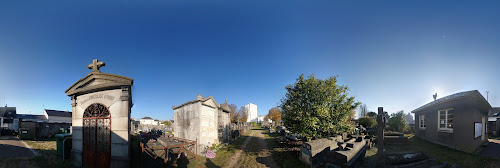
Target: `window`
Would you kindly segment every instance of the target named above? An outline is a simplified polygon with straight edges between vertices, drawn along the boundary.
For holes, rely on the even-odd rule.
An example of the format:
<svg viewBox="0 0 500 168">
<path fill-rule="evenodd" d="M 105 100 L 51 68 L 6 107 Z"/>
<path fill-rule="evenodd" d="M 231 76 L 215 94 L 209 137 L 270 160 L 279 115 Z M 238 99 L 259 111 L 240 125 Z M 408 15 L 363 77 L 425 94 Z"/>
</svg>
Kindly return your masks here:
<svg viewBox="0 0 500 168">
<path fill-rule="evenodd" d="M 423 114 L 419 116 L 419 124 L 420 122 L 419 126 L 420 128 L 425 129 L 426 128 L 425 119 L 425 114 Z"/>
<path fill-rule="evenodd" d="M 439 110 L 438 113 L 438 122 L 439 120 L 438 126 L 439 124 L 438 130 L 445 130 L 452 131 L 453 129 L 453 109 L 447 109 L 443 110 Z"/>
</svg>

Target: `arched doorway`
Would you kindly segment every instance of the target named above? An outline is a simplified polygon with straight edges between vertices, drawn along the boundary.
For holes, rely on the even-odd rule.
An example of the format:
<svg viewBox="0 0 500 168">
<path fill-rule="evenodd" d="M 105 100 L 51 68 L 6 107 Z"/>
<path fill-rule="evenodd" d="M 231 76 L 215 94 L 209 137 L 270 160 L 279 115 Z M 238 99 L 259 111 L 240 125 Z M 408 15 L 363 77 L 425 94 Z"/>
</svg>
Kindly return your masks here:
<svg viewBox="0 0 500 168">
<path fill-rule="evenodd" d="M 108 108 L 103 105 L 99 103 L 95 103 L 88 106 L 85 110 L 83 116 L 83 166 L 88 168 L 99 167 L 110 167 L 111 151 L 111 117 Z"/>
</svg>

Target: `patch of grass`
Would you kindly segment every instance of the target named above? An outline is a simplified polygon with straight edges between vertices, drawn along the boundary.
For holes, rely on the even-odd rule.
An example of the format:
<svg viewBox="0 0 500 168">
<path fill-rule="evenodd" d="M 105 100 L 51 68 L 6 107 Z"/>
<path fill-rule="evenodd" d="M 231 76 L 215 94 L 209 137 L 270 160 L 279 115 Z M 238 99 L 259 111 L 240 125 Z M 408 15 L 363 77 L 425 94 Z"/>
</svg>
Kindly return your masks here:
<svg viewBox="0 0 500 168">
<path fill-rule="evenodd" d="M 412 134 L 407 134 L 410 143 L 407 145 L 384 145 L 384 152 L 396 154 L 414 152 L 422 152 L 428 155 L 429 157 L 437 159 L 438 163 L 443 161 L 451 165 L 456 165 L 460 167 L 487 167 L 487 166 L 500 163 L 499 160 L 487 157 L 469 153 L 457 150 L 444 146 L 433 143 L 415 136 Z M 377 151 L 377 146 L 367 151 L 366 158 L 366 162 L 368 166 L 371 163 L 375 163 L 377 157 L 373 157 Z"/>
<path fill-rule="evenodd" d="M 231 157 L 234 156 L 235 152 L 240 149 L 241 146 L 246 140 L 248 138 L 251 131 L 246 131 L 244 134 L 231 143 L 223 147 L 216 151 L 216 157 L 210 159 L 203 156 L 197 156 L 198 158 L 189 163 L 188 167 L 222 167 L 226 165 Z"/>
<path fill-rule="evenodd" d="M 280 136 L 276 133 L 272 133 L 272 134 L 268 133 L 264 133 L 266 140 L 267 145 L 268 143 L 268 148 L 270 149 L 273 158 L 278 165 L 279 166 L 285 168 L 291 167 L 296 168 L 305 168 L 309 167 L 302 162 L 301 162 L 298 157 L 293 154 L 293 152 L 287 151 L 282 150 L 279 146 L 278 142 L 275 141 L 275 137 L 276 137 Z"/>
<path fill-rule="evenodd" d="M 62 161 L 62 157 L 57 155 L 56 151 L 57 149 L 56 143 L 55 139 L 50 139 L 46 140 L 34 141 L 24 140 L 24 143 L 25 142 L 40 154 L 40 156 L 35 157 L 28 160 L 26 161 L 29 161 L 34 162 L 37 166 L 42 167 L 50 167 L 54 168 L 63 167 L 74 167 L 69 159 Z"/>
</svg>

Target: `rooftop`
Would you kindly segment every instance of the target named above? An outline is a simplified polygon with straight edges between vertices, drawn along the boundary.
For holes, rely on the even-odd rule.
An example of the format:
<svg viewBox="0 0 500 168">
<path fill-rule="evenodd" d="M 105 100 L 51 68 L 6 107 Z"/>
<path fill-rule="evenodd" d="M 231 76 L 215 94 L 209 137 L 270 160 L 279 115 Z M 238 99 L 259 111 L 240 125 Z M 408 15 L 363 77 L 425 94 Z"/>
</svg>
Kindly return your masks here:
<svg viewBox="0 0 500 168">
<path fill-rule="evenodd" d="M 45 113 L 46 112 L 48 116 L 52 116 L 67 117 L 72 117 L 72 113 L 68 111 L 63 111 L 55 110 L 45 109 Z"/>
</svg>

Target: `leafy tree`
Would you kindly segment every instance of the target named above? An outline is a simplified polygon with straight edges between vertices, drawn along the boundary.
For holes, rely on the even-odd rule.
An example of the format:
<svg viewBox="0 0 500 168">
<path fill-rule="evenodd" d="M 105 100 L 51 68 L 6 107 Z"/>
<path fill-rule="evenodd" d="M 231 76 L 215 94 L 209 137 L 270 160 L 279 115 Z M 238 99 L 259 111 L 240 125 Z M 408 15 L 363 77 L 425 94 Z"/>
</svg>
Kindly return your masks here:
<svg viewBox="0 0 500 168">
<path fill-rule="evenodd" d="M 326 80 L 316 79 L 314 75 L 312 75 L 306 80 L 302 73 L 294 84 L 285 86 L 287 93 L 281 101 L 282 117 L 285 126 L 292 132 L 298 133 L 308 138 L 329 136 L 348 131 L 352 131 L 354 127 L 351 120 L 353 109 L 356 109 L 360 103 L 354 101 L 354 97 L 349 97 L 347 91 L 349 90 L 347 86 L 341 86 L 337 85 L 337 76 L 327 78 Z"/>
<path fill-rule="evenodd" d="M 237 106 L 235 104 L 231 104 L 227 106 L 231 109 L 230 114 L 231 123 L 236 123 L 238 120 L 240 118 L 235 115 L 237 112 Z"/>
<path fill-rule="evenodd" d="M 272 120 L 274 124 L 279 122 L 281 119 L 281 111 L 278 107 L 275 107 L 271 108 L 266 116 L 267 117 Z"/>
<path fill-rule="evenodd" d="M 388 125 L 388 129 L 393 131 L 404 132 L 408 131 L 409 127 L 409 125 L 405 118 L 405 114 L 403 110 L 402 110 L 392 114 L 391 115 L 387 124 Z"/>
<path fill-rule="evenodd" d="M 359 118 L 362 118 L 367 116 L 368 110 L 366 104 L 362 104 L 359 108 L 359 114 L 360 114 Z"/>
<path fill-rule="evenodd" d="M 372 117 L 362 117 L 364 118 L 359 118 L 359 124 L 366 128 L 371 128 L 376 126 L 377 125 L 376 118 Z"/>
<path fill-rule="evenodd" d="M 376 118 L 377 114 L 378 113 L 372 112 L 368 112 L 367 115 L 369 117 Z"/>
<path fill-rule="evenodd" d="M 248 116 L 247 112 L 244 106 L 241 106 L 238 112 L 239 116 L 239 122 L 247 122 Z"/>
</svg>

